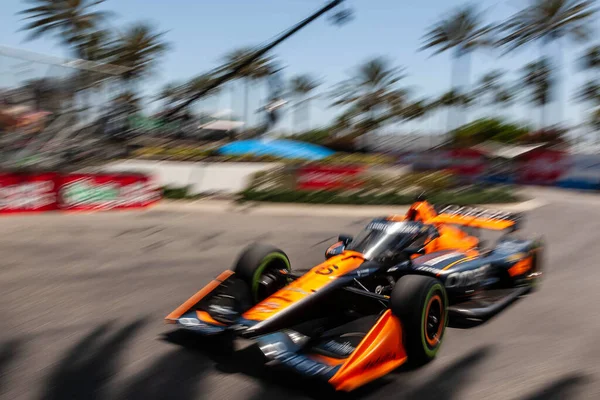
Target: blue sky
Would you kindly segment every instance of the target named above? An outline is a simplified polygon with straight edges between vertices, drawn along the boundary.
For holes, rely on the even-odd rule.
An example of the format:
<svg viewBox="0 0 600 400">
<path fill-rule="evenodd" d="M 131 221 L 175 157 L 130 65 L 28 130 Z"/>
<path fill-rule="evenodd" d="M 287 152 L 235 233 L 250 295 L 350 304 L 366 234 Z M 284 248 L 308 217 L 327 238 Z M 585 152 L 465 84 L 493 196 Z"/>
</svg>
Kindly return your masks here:
<svg viewBox="0 0 600 400">
<path fill-rule="evenodd" d="M 450 84 L 450 54 L 444 54 L 433 57 L 428 52 L 418 52 L 421 38 L 427 28 L 452 9 L 466 2 L 462 0 L 347 0 L 347 4 L 356 12 L 352 23 L 340 27 L 329 24 L 326 18 L 317 21 L 276 49 L 275 53 L 287 67 L 284 74 L 288 77 L 298 73 L 312 73 L 326 83 L 319 89 L 323 92 L 342 79 L 359 63 L 370 57 L 382 55 L 390 58 L 399 66 L 404 66 L 408 75 L 404 84 L 413 87 L 418 95 L 437 95 L 448 89 Z M 142 86 L 149 94 L 167 82 L 184 80 L 216 66 L 224 53 L 236 47 L 263 43 L 320 7 L 327 0 L 107 0 L 101 7 L 115 12 L 117 17 L 110 19 L 113 26 L 120 27 L 137 20 L 154 22 L 167 33 L 166 38 L 173 46 L 155 74 Z M 21 0 L 3 0 L 0 28 L 0 44 L 57 56 L 68 56 L 67 52 L 52 37 L 25 43 L 23 33 L 18 31 L 22 23 L 16 13 L 26 6 Z M 539 54 L 539 49 L 533 47 L 510 56 L 500 57 L 490 51 L 473 55 L 471 81 L 492 69 L 499 68 L 512 73 Z M 479 0 L 479 8 L 487 12 L 488 21 L 500 20 L 516 12 L 523 0 Z M 573 62 L 580 47 L 565 50 L 563 58 L 569 64 L 561 72 L 566 78 L 564 91 L 571 91 L 586 75 L 575 72 Z M 323 124 L 335 116 L 338 110 L 329 108 L 326 100 L 316 100 L 311 109 L 311 122 L 314 127 Z M 231 107 L 230 89 L 218 98 L 203 102 L 200 106 L 210 111 Z M 528 107 L 518 106 L 508 110 L 486 110 L 493 113 L 516 118 L 537 118 Z M 398 127 L 399 131 L 415 128 L 432 129 L 444 128 L 444 116 L 435 116 L 417 126 Z M 582 107 L 566 100 L 567 106 L 563 115 L 571 123 L 577 122 L 582 114 Z M 251 110 L 257 109 L 265 95 L 264 88 L 257 86 L 251 96 Z M 238 91 L 233 103 L 235 112 L 240 115 L 242 109 L 242 92 Z M 473 112 L 471 118 L 479 116 L 482 112 Z M 6 71 L 6 67 L 0 65 L 0 70 Z M 287 118 L 283 126 L 290 125 Z"/>
</svg>

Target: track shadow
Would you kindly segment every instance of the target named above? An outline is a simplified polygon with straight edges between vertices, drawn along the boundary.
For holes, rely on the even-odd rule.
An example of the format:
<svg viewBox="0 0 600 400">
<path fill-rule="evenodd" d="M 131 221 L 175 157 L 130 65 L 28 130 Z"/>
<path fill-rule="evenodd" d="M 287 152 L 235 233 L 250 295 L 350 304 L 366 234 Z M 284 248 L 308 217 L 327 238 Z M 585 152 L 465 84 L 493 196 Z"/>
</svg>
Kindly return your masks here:
<svg viewBox="0 0 600 400">
<path fill-rule="evenodd" d="M 582 374 L 577 373 L 573 373 L 562 378 L 542 388 L 542 389 L 523 398 L 523 400 L 554 400 L 571 399 L 576 398 L 576 395 L 581 386 L 582 386 L 590 382 L 590 378 Z"/>
<path fill-rule="evenodd" d="M 140 319 L 122 328 L 107 338 L 105 336 L 108 332 L 111 324 L 105 324 L 97 328 L 72 347 L 54 369 L 49 377 L 42 400 L 82 399 L 89 400 L 101 400 L 111 398 L 107 392 L 107 385 L 112 377 L 117 373 L 119 357 L 136 334 L 146 323 L 146 319 Z"/>
<path fill-rule="evenodd" d="M 21 340 L 16 339 L 3 343 L 0 347 L 0 394 L 2 394 L 4 390 L 3 388 L 7 380 L 8 375 L 8 371 L 11 363 L 15 360 L 18 355 L 22 350 L 23 344 Z"/>
<path fill-rule="evenodd" d="M 234 353 L 233 350 L 224 346 L 227 340 L 214 339 L 209 342 L 194 340 L 194 335 L 184 331 L 174 331 L 164 336 L 164 340 L 201 353 L 215 363 L 218 370 L 225 373 L 241 373 L 256 379 L 261 384 L 261 388 L 248 399 L 255 400 L 277 400 L 299 396 L 315 399 L 361 399 L 375 394 L 390 385 L 401 388 L 396 394 L 402 393 L 408 400 L 413 400 L 434 398 L 440 400 L 450 400 L 457 399 L 461 388 L 468 384 L 470 375 L 484 359 L 488 357 L 492 351 L 491 347 L 480 348 L 448 366 L 421 385 L 416 387 L 402 383 L 402 374 L 415 372 L 418 367 L 401 367 L 394 373 L 370 383 L 350 393 L 337 392 L 325 382 L 303 379 L 298 374 L 279 368 L 264 367 L 252 349 Z M 219 348 L 225 348 L 221 353 Z M 400 381 L 400 386 L 398 386 L 398 377 Z M 404 388 L 411 388 L 407 392 Z"/>
<path fill-rule="evenodd" d="M 493 347 L 488 346 L 477 349 L 446 367 L 434 375 L 422 384 L 408 392 L 405 398 L 409 400 L 429 399 L 444 400 L 449 400 L 458 399 L 460 394 L 461 389 L 468 385 L 470 380 L 470 376 L 480 363 L 493 352 Z"/>
<path fill-rule="evenodd" d="M 164 355 L 130 381 L 117 398 L 124 400 L 166 400 L 170 399 L 189 400 L 200 398 L 200 382 L 203 375 L 212 365 L 208 360 L 199 358 L 196 354 L 180 349 Z"/>
</svg>

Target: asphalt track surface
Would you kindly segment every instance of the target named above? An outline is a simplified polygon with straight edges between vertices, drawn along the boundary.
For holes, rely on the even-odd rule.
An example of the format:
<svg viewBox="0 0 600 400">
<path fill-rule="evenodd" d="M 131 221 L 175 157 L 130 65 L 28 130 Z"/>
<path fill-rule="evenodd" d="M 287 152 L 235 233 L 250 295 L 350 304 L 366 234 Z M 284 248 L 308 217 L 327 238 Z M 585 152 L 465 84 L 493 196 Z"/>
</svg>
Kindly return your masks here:
<svg viewBox="0 0 600 400">
<path fill-rule="evenodd" d="M 325 247 L 341 232 L 355 233 L 367 221 L 367 217 L 312 217 L 192 211 L 181 212 L 156 209 L 145 212 L 120 212 L 97 214 L 43 215 L 2 217 L 0 228 L 0 393 L 2 399 L 86 400 L 131 399 L 278 399 L 333 398 L 330 392 L 287 375 L 257 368 L 249 359 L 220 353 L 215 345 L 175 335 L 163 336 L 173 329 L 162 322 L 165 316 L 221 271 L 229 267 L 241 248 L 255 239 L 276 244 L 287 251 L 295 267 L 307 267 L 322 260 Z M 525 233 L 543 233 L 548 243 L 546 277 L 541 291 L 518 302 L 487 324 L 470 330 L 449 329 L 443 348 L 434 362 L 418 370 L 403 369 L 355 393 L 352 397 L 368 399 L 600 399 L 600 289 L 600 269 L 597 244 L 600 233 L 600 197 L 540 190 L 535 193 L 547 203 L 529 212 Z"/>
</svg>

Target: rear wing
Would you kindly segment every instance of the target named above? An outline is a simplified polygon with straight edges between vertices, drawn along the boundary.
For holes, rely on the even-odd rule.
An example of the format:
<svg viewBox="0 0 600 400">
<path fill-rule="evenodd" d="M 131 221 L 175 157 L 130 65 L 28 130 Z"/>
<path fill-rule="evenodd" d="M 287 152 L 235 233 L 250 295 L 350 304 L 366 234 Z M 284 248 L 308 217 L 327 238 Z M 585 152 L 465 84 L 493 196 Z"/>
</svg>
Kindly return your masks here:
<svg viewBox="0 0 600 400">
<path fill-rule="evenodd" d="M 438 215 L 429 222 L 438 223 L 442 223 L 473 227 L 477 228 L 502 231 L 506 230 L 515 231 L 520 229 L 524 216 L 518 213 L 511 213 L 502 211 L 485 209 L 473 207 L 466 207 L 455 205 L 448 205 L 446 206 L 436 206 L 435 208 Z"/>
</svg>

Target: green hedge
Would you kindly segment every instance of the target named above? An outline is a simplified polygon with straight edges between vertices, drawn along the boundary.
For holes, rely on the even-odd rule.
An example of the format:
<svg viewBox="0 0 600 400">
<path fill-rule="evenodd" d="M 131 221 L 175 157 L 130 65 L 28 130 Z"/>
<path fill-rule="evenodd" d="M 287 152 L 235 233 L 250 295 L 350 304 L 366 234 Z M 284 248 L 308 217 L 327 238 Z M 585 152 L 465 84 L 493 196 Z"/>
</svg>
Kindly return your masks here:
<svg viewBox="0 0 600 400">
<path fill-rule="evenodd" d="M 415 196 L 411 194 L 386 193 L 376 194 L 363 191 L 351 193 L 340 191 L 306 191 L 279 189 L 264 191 L 250 190 L 242 191 L 237 200 L 241 202 L 255 201 L 279 203 L 335 204 L 342 205 L 408 205 L 414 202 Z M 483 189 L 474 187 L 465 189 L 445 191 L 433 193 L 428 196 L 429 201 L 435 204 L 453 204 L 462 205 L 511 203 L 521 200 L 510 189 L 504 188 Z"/>
</svg>

